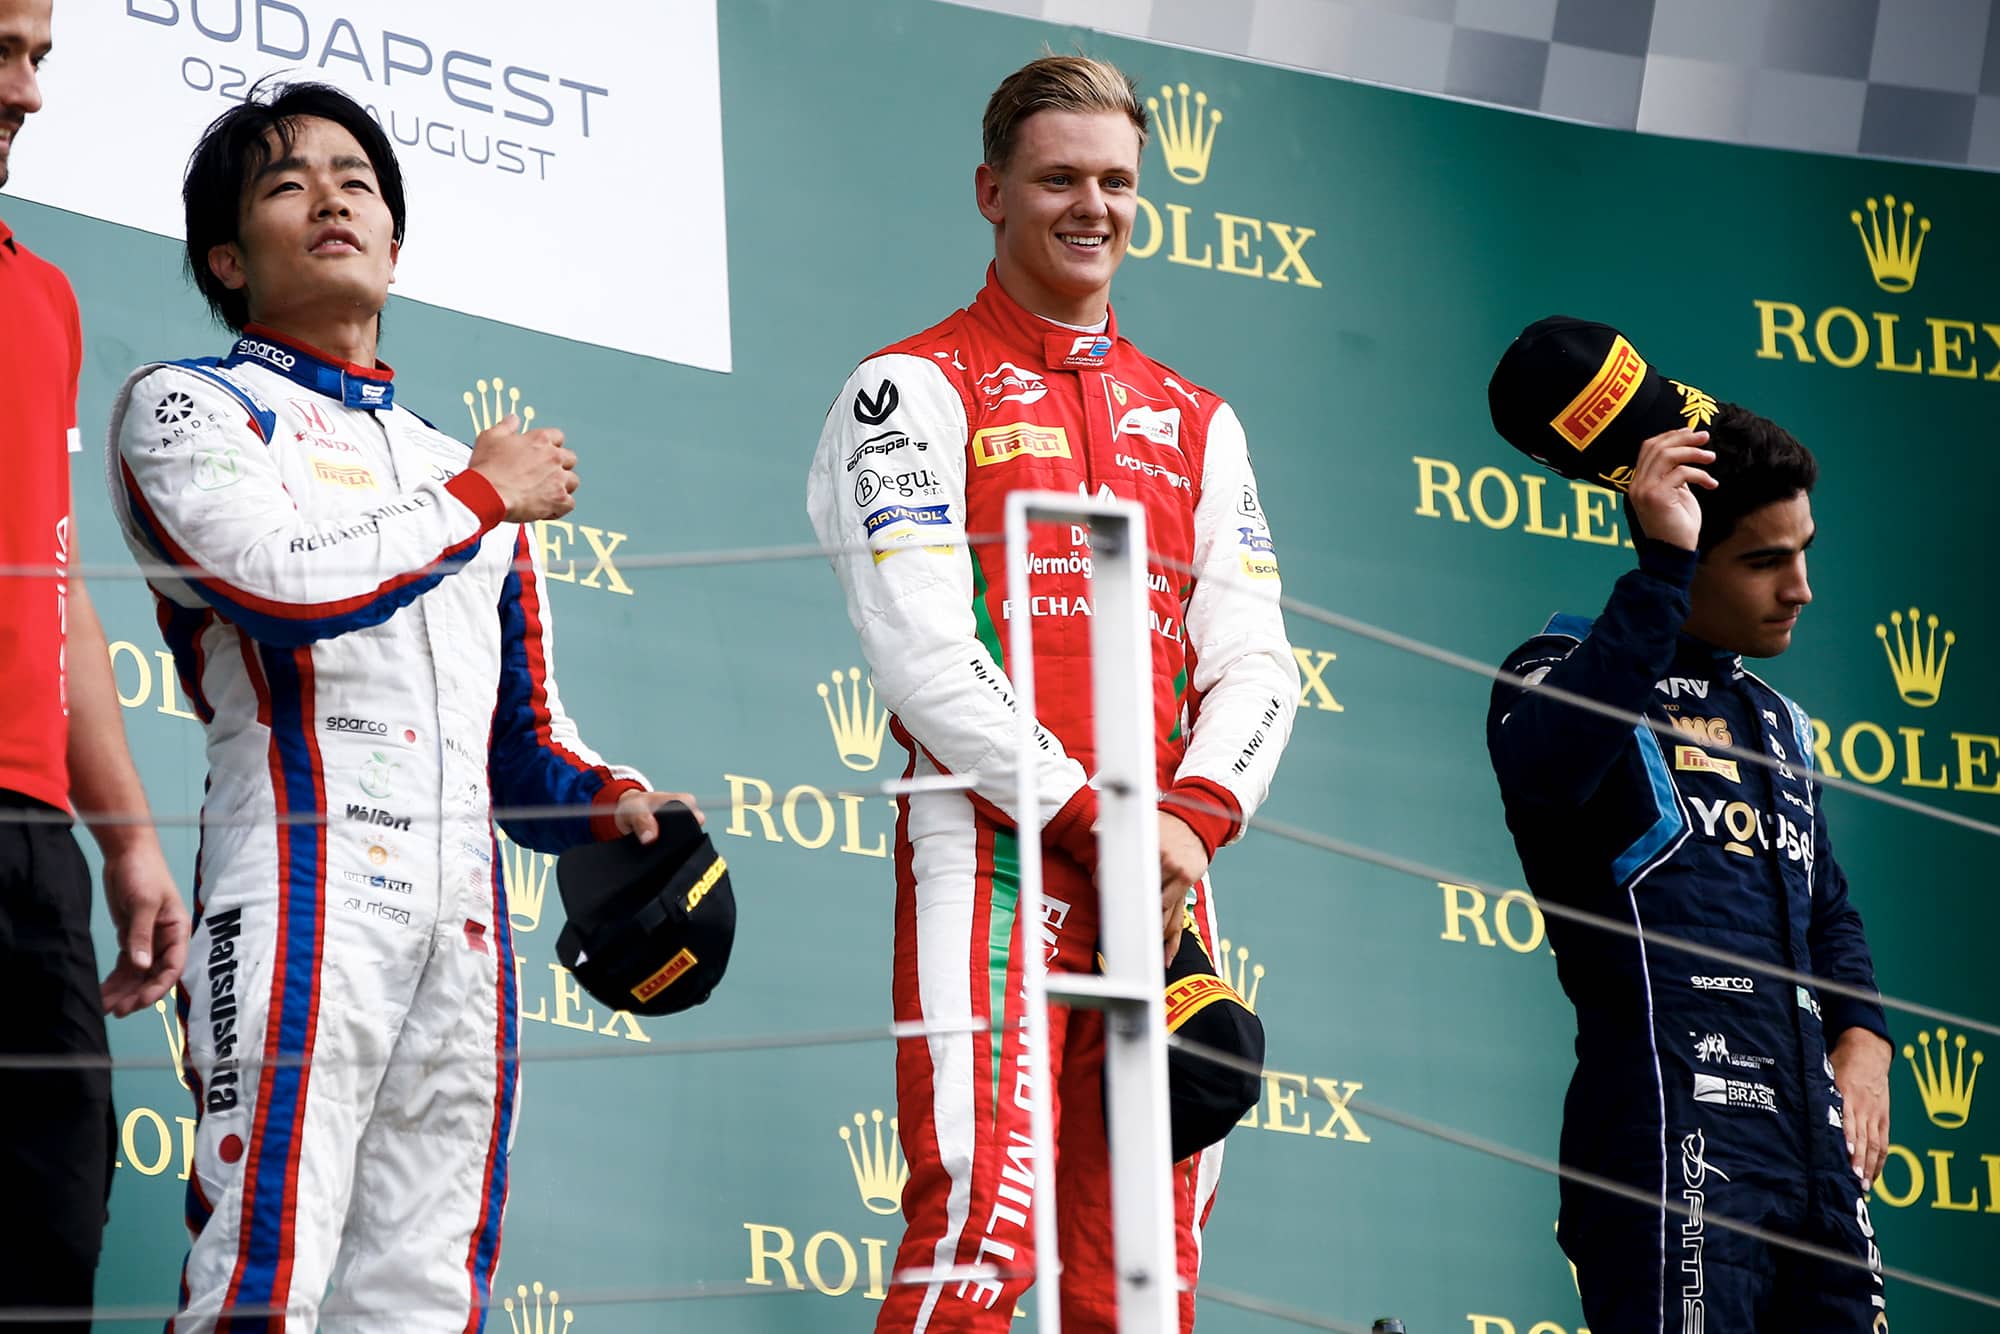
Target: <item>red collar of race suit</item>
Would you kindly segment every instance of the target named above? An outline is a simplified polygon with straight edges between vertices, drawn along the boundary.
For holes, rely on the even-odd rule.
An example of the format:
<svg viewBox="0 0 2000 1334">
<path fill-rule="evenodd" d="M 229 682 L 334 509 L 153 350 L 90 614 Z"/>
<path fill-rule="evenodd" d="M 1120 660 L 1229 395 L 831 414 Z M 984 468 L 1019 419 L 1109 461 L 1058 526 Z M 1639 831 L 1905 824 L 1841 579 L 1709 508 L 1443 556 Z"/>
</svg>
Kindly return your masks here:
<svg viewBox="0 0 2000 1334">
<path fill-rule="evenodd" d="M 1102 333 L 1082 332 L 1032 314 L 1001 287 L 995 266 L 989 265 L 985 285 L 974 301 L 973 312 L 987 326 L 999 332 L 1017 355 L 1036 358 L 1046 370 L 1075 370 L 1099 368 L 1106 365 L 1119 338 L 1115 310 L 1107 309 L 1107 326 Z"/>
</svg>

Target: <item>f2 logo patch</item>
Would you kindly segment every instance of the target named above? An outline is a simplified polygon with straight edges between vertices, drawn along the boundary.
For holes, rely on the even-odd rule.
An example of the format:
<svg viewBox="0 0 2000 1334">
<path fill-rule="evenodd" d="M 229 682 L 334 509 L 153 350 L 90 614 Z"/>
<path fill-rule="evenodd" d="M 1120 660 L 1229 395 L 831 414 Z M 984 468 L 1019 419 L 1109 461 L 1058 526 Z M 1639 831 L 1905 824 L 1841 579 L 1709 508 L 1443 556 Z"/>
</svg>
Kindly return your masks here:
<svg viewBox="0 0 2000 1334">
<path fill-rule="evenodd" d="M 853 414 L 857 421 L 870 426 L 879 425 L 886 421 L 898 407 L 900 399 L 899 391 L 893 381 L 884 379 L 872 398 L 864 389 L 857 392 L 853 405 Z"/>
</svg>

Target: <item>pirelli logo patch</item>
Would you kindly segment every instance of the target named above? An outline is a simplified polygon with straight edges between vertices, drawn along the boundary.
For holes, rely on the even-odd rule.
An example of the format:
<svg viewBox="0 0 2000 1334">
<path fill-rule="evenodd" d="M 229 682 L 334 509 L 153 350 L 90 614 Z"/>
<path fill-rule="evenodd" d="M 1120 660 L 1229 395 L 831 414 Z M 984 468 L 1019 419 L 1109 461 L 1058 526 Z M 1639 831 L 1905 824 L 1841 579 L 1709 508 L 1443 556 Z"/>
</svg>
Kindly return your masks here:
<svg viewBox="0 0 2000 1334">
<path fill-rule="evenodd" d="M 1024 423 L 1012 423 L 1006 425 L 982 428 L 972 437 L 971 450 L 974 465 L 981 467 L 1003 463 L 1018 456 L 1045 458 L 1072 458 L 1065 428 L 1061 426 L 1040 427 Z"/>
<path fill-rule="evenodd" d="M 1733 783 L 1741 783 L 1738 761 L 1712 756 L 1700 748 L 1686 745 L 1676 745 L 1675 750 L 1674 767 L 1678 771 L 1715 773 Z"/>
<path fill-rule="evenodd" d="M 1625 407 L 1645 374 L 1648 366 L 1622 334 L 1615 338 L 1611 349 L 1594 377 L 1551 423 L 1553 429 L 1579 451 L 1585 450 Z"/>
<path fill-rule="evenodd" d="M 1210 1005 L 1224 1000 L 1242 1003 L 1233 990 L 1216 975 L 1196 973 L 1178 980 L 1167 988 L 1165 995 L 1166 1025 L 1169 1032 L 1177 1031 L 1189 1019 Z"/>
<path fill-rule="evenodd" d="M 316 480 L 322 484 L 353 489 L 379 489 L 373 474 L 365 467 L 333 464 L 316 458 L 313 463 L 313 474 Z"/>
<path fill-rule="evenodd" d="M 689 949 L 683 948 L 661 968 L 632 988 L 631 993 L 641 1002 L 649 1001 L 677 980 L 697 963 L 697 958 Z"/>
</svg>

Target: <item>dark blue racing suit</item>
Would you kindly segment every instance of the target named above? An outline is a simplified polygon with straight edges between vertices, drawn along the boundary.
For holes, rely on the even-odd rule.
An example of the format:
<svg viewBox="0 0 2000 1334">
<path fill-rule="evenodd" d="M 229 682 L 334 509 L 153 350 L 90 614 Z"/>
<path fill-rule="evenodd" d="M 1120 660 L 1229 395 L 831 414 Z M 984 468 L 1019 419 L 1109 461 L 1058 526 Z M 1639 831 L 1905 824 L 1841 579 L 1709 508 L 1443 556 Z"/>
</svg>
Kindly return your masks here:
<svg viewBox="0 0 2000 1334">
<path fill-rule="evenodd" d="M 1611 917 L 1631 929 L 1621 933 L 1551 914 L 1546 923 L 1561 982 L 1577 1011 L 1577 1065 L 1565 1102 L 1560 1154 L 1564 1165 L 1620 1181 L 1660 1204 L 1642 1204 L 1566 1178 L 1561 1185 L 1560 1243 L 1575 1265 L 1585 1313 L 1594 1333 L 1887 1329 L 1879 1260 L 1865 1192 L 1850 1165 L 1828 1050 L 1854 1025 L 1888 1036 L 1882 1010 L 1872 999 L 1833 995 L 1676 947 L 1689 941 L 1875 992 L 1870 951 L 1827 837 L 1807 715 L 1744 668 L 1740 657 L 1683 635 L 1695 553 L 1645 540 L 1638 568 L 1621 577 L 1598 621 L 1560 615 L 1507 659 L 1506 670 L 1672 725 L 1665 733 L 1591 713 L 1503 681 L 1494 687 L 1488 721 L 1488 745 L 1528 883 L 1540 901 Z M 1719 1223 L 1725 1217 L 1853 1256 L 1844 1266 L 1750 1238 Z M 1729 744 L 1773 757 L 1768 767 L 1714 753 Z"/>
</svg>

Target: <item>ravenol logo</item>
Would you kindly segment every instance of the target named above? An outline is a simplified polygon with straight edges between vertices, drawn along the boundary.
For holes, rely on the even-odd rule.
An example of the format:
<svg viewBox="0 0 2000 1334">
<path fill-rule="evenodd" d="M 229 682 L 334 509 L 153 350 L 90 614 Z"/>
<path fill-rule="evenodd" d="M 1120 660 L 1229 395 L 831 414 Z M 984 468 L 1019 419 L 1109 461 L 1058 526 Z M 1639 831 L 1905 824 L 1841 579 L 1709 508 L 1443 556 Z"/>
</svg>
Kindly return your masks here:
<svg viewBox="0 0 2000 1334">
<path fill-rule="evenodd" d="M 896 505 L 881 508 L 864 517 L 864 526 L 867 533 L 872 535 L 884 528 L 905 522 L 923 525 L 945 525 L 949 523 L 947 504 L 917 507 Z"/>
</svg>

